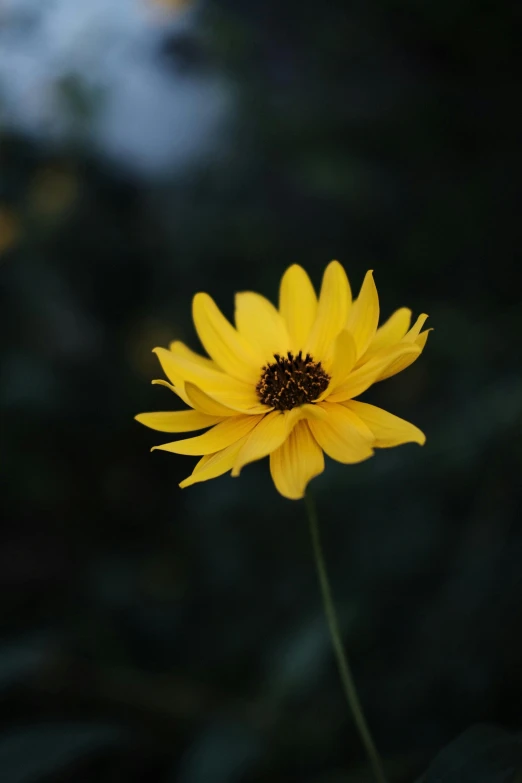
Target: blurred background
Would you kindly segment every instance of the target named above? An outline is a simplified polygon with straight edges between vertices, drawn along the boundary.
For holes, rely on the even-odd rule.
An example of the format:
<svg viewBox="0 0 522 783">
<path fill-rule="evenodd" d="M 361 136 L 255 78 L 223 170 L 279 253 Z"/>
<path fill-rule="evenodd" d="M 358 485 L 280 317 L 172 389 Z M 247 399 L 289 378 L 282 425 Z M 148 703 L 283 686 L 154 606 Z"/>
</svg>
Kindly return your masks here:
<svg viewBox="0 0 522 783">
<path fill-rule="evenodd" d="M 231 317 L 234 290 L 252 289 L 276 300 L 280 276 L 290 263 L 301 262 L 317 285 L 329 260 L 342 260 L 357 291 L 367 268 L 375 269 L 383 318 L 402 305 L 427 314 L 434 329 L 422 358 L 408 370 L 371 390 L 364 398 L 416 423 L 427 433 L 427 444 L 379 452 L 371 461 L 351 468 L 332 463 L 314 485 L 333 588 L 362 701 L 392 781 L 417 780 L 442 748 L 474 724 L 489 723 L 508 733 L 522 729 L 522 531 L 521 526 L 522 384 L 520 84 L 515 74 L 522 15 L 515 3 L 389 1 L 328 3 L 153 0 L 0 0 L 0 203 L 2 535 L 0 545 L 0 779 L 2 783 L 150 781 L 154 783 L 337 783 L 372 779 L 344 701 L 322 613 L 303 503 L 283 500 L 271 485 L 267 460 L 248 467 L 238 481 L 225 477 L 181 491 L 177 486 L 197 460 L 148 450 L 169 438 L 136 424 L 135 413 L 177 407 L 169 390 L 149 384 L 162 375 L 151 348 L 178 338 L 199 349 L 190 316 L 192 294 L 205 289 Z"/>
</svg>

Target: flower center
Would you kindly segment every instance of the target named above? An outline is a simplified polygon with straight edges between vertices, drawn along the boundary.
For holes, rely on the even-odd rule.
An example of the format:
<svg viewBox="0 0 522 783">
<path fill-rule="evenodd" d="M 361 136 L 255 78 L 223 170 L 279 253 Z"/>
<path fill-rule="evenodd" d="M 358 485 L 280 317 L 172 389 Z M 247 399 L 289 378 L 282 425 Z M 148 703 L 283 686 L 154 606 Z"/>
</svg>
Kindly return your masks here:
<svg viewBox="0 0 522 783">
<path fill-rule="evenodd" d="M 262 375 L 256 387 L 257 393 L 262 403 L 279 410 L 289 410 L 300 405 L 314 401 L 328 386 L 330 377 L 324 370 L 320 362 L 316 362 L 308 353 L 304 358 L 301 351 L 296 355 L 289 351 L 285 357 L 274 353 L 275 362 L 265 365 L 262 369 Z"/>
</svg>

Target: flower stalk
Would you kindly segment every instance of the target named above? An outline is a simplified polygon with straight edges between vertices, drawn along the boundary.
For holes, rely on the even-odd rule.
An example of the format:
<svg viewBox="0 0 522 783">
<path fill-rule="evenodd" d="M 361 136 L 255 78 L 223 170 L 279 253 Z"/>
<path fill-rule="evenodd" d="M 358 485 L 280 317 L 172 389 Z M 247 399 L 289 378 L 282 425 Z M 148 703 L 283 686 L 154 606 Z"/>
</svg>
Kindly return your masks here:
<svg viewBox="0 0 522 783">
<path fill-rule="evenodd" d="M 306 491 L 305 498 L 310 532 L 325 613 L 341 679 L 346 698 L 351 711 L 361 740 L 366 752 L 377 783 L 387 783 L 382 764 L 363 712 L 345 650 L 343 646 L 341 633 L 337 616 L 334 605 L 320 537 L 316 507 L 309 491 Z"/>
</svg>

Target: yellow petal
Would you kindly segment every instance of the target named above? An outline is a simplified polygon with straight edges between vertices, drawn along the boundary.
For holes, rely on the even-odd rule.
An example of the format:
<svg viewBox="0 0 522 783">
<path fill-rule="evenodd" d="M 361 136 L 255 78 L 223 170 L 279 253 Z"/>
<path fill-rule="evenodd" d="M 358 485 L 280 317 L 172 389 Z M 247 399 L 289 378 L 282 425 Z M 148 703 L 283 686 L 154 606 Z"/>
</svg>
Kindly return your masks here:
<svg viewBox="0 0 522 783">
<path fill-rule="evenodd" d="M 354 412 L 368 427 L 376 438 L 374 446 L 382 448 L 392 447 L 406 443 L 413 442 L 424 445 L 426 439 L 421 430 L 412 424 L 384 410 L 372 405 L 353 400 L 343 403 L 343 406 Z"/>
<path fill-rule="evenodd" d="M 349 409 L 346 403 L 332 403 L 326 401 L 316 406 L 325 414 L 321 421 L 325 421 L 332 426 L 332 421 L 337 420 L 336 417 L 342 422 L 353 425 L 364 439 L 369 442 L 372 447 L 374 446 L 375 437 L 368 425 L 361 420 L 351 409 Z"/>
<path fill-rule="evenodd" d="M 324 457 L 322 451 L 312 436 L 306 421 L 299 421 L 288 437 L 280 447 L 270 454 L 270 472 L 275 485 L 280 494 L 289 499 L 299 499 L 304 496 L 307 484 L 313 478 L 324 471 Z"/>
<path fill-rule="evenodd" d="M 395 311 L 381 327 L 377 331 L 368 348 L 368 353 L 374 353 L 381 349 L 395 344 L 403 339 L 410 327 L 411 319 L 411 310 L 404 307 Z"/>
<path fill-rule="evenodd" d="M 317 315 L 305 348 L 305 353 L 308 352 L 317 361 L 324 359 L 331 350 L 334 340 L 343 328 L 346 321 L 351 300 L 351 293 L 347 276 L 339 261 L 332 261 L 326 268 L 323 278 L 317 311 Z"/>
<path fill-rule="evenodd" d="M 219 366 L 223 371 L 240 380 L 247 382 L 254 382 L 258 379 L 263 360 L 262 355 L 253 348 L 236 330 L 223 315 L 211 297 L 204 293 L 197 293 L 193 300 L 193 318 L 195 326 L 202 344 L 209 355 Z"/>
<path fill-rule="evenodd" d="M 326 390 L 322 393 L 318 399 L 320 401 L 328 397 L 330 393 L 346 381 L 355 364 L 356 358 L 356 349 L 354 340 L 351 334 L 344 329 L 337 337 L 334 345 L 333 358 L 331 362 L 331 366 L 328 371 L 331 377 L 330 382 Z"/>
<path fill-rule="evenodd" d="M 398 345 L 383 349 L 370 358 L 363 364 L 352 372 L 344 384 L 333 390 L 326 400 L 330 402 L 341 402 L 358 396 L 378 380 L 381 380 L 388 367 L 396 361 L 412 355 L 416 357 L 420 353 L 420 349 L 415 344 L 399 343 Z"/>
<path fill-rule="evenodd" d="M 235 318 L 237 330 L 242 337 L 262 354 L 264 363 L 272 361 L 275 353 L 285 354 L 292 348 L 285 321 L 273 304 L 264 297 L 254 292 L 241 292 L 236 294 L 235 301 Z"/>
<path fill-rule="evenodd" d="M 420 333 L 420 335 L 416 338 L 415 343 L 420 349 L 421 351 L 422 352 L 426 344 L 429 334 L 432 330 L 433 329 L 428 329 Z"/>
<path fill-rule="evenodd" d="M 397 358 L 394 362 L 387 366 L 377 380 L 382 381 L 402 371 L 412 364 L 420 355 L 425 346 L 430 329 L 420 332 L 428 316 L 423 313 L 417 320 L 413 327 L 411 328 L 402 340 L 402 344 L 415 346 L 419 349 L 419 353 L 409 354 L 405 354 Z"/>
<path fill-rule="evenodd" d="M 363 461 L 372 456 L 373 452 L 372 446 L 373 438 L 371 432 L 361 427 L 360 423 L 355 420 L 353 414 L 343 406 L 338 404 L 325 402 L 320 404 L 328 413 L 328 421 L 309 420 L 309 426 L 311 431 L 320 447 L 333 459 L 344 464 L 351 464 Z"/>
<path fill-rule="evenodd" d="M 178 396 L 189 406 L 191 405 L 187 396 L 185 392 L 185 385 L 182 381 L 179 385 L 174 385 L 162 379 L 156 379 L 151 381 L 151 385 L 160 385 L 168 388 Z"/>
<path fill-rule="evenodd" d="M 379 319 L 379 300 L 377 291 L 373 277 L 373 273 L 370 269 L 366 274 L 358 297 L 354 303 L 348 315 L 345 327 L 352 335 L 356 346 L 357 358 L 363 355 L 375 336 Z"/>
<path fill-rule="evenodd" d="M 244 442 L 245 438 L 243 438 L 228 447 L 212 455 L 205 455 L 197 464 L 191 476 L 188 477 L 179 484 L 180 488 L 185 488 L 194 484 L 215 478 L 231 470 L 236 457 Z"/>
<path fill-rule="evenodd" d="M 240 439 L 251 431 L 263 416 L 239 416 L 224 420 L 202 435 L 154 447 L 152 450 L 164 450 L 173 453 L 188 455 L 200 455 L 211 454 L 226 448 Z"/>
<path fill-rule="evenodd" d="M 173 392 L 176 393 L 176 389 L 174 385 L 168 382 L 163 379 L 155 379 L 151 381 L 152 386 L 153 385 L 160 385 L 165 387 L 169 389 Z"/>
<path fill-rule="evenodd" d="M 327 415 L 320 405 L 315 403 L 313 404 L 304 404 L 299 407 L 300 417 L 306 419 L 314 419 L 325 420 L 327 417 Z"/>
<path fill-rule="evenodd" d="M 263 458 L 279 447 L 289 435 L 298 420 L 302 415 L 299 408 L 295 408 L 289 411 L 274 411 L 265 416 L 250 434 L 238 455 L 232 471 L 232 476 L 239 476 L 241 470 L 246 464 Z"/>
<path fill-rule="evenodd" d="M 161 347 L 153 348 L 153 353 L 155 353 L 160 362 L 162 368 L 169 381 L 175 386 L 179 386 L 183 384 L 183 377 L 178 367 L 173 361 L 171 352 L 166 349 Z"/>
<path fill-rule="evenodd" d="M 227 375 L 219 370 L 216 364 L 210 360 L 192 351 L 180 342 L 172 342 L 170 346 L 170 350 L 160 347 L 153 349 L 159 360 L 163 370 L 174 386 L 179 387 L 183 386 L 184 381 L 189 381 L 195 383 L 213 382 L 218 384 L 221 382 L 226 383 Z M 230 379 L 234 385 L 241 383 L 234 379 Z M 242 383 L 242 387 L 247 385 Z"/>
<path fill-rule="evenodd" d="M 154 349 L 168 378 L 182 378 L 187 382 L 193 383 L 214 399 L 227 407 L 246 412 L 265 413 L 271 409 L 261 404 L 254 385 L 245 383 L 221 372 L 212 369 L 189 357 L 161 348 Z"/>
<path fill-rule="evenodd" d="M 211 359 L 201 355 L 191 349 L 182 342 L 180 341 L 172 341 L 169 345 L 169 350 L 175 354 L 187 357 L 197 363 L 201 366 L 218 371 L 220 371 L 220 367 Z"/>
<path fill-rule="evenodd" d="M 415 323 L 411 328 L 406 334 L 403 339 L 408 342 L 414 342 L 418 337 L 424 324 L 429 316 L 426 314 L 421 314 L 417 319 Z"/>
<path fill-rule="evenodd" d="M 231 392 L 229 389 L 225 390 L 209 388 L 206 393 L 215 400 L 238 413 L 249 415 L 254 415 L 265 414 L 274 409 L 262 403 L 261 403 L 253 388 L 248 390 L 248 392 L 240 391 Z"/>
<path fill-rule="evenodd" d="M 223 419 L 219 416 L 212 416 L 193 410 L 187 410 L 185 411 L 155 412 L 138 414 L 135 418 L 137 421 L 150 428 L 158 431 L 169 432 L 186 432 L 206 428 L 218 423 Z"/>
<path fill-rule="evenodd" d="M 201 390 L 194 384 L 187 382 L 185 385 L 185 392 L 191 406 L 201 413 L 219 417 L 232 416 L 237 416 L 237 411 L 227 407 L 218 402 Z"/>
<path fill-rule="evenodd" d="M 317 298 L 312 284 L 306 272 L 301 266 L 294 264 L 287 269 L 281 281 L 279 299 L 279 310 L 287 325 L 292 344 L 292 348 L 295 353 L 304 348 L 316 317 L 317 309 Z"/>
<path fill-rule="evenodd" d="M 422 350 L 416 343 L 411 344 L 418 349 L 417 352 L 412 352 L 404 353 L 393 362 L 389 364 L 383 372 L 376 378 L 375 382 L 385 380 L 401 372 L 415 362 L 421 354 Z"/>
</svg>

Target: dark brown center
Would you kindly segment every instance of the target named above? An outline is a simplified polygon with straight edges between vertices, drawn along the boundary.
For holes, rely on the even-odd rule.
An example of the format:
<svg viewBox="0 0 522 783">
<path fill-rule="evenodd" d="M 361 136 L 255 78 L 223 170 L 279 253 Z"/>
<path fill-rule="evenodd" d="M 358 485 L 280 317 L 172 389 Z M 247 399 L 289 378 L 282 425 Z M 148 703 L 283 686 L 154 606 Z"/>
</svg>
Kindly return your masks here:
<svg viewBox="0 0 522 783">
<path fill-rule="evenodd" d="M 263 366 L 261 378 L 256 387 L 257 393 L 262 403 L 279 410 L 289 410 L 300 405 L 314 401 L 327 387 L 331 377 L 325 372 L 320 362 L 316 362 L 308 353 L 304 358 L 301 350 L 295 357 L 291 351 L 285 356 L 274 354 L 275 362 Z"/>
</svg>

